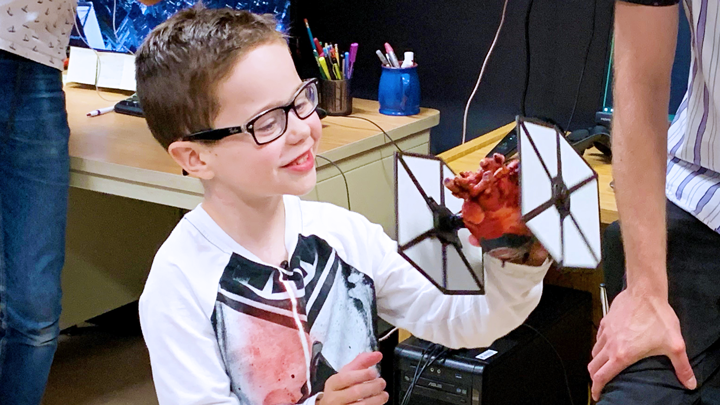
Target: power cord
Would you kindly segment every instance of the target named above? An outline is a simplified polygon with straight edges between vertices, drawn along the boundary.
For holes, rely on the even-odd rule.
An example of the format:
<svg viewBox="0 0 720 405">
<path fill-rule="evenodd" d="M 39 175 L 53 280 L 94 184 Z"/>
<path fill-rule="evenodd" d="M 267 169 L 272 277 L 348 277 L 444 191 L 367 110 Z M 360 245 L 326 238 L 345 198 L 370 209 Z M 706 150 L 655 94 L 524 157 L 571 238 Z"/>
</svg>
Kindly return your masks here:
<svg viewBox="0 0 720 405">
<path fill-rule="evenodd" d="M 77 24 L 77 15 L 73 19 L 73 24 L 78 35 L 83 42 L 91 51 L 95 53 L 96 59 L 95 74 L 94 83 L 94 87 L 98 97 L 107 102 L 116 103 L 127 98 L 111 100 L 104 97 L 100 92 L 98 84 L 97 85 L 100 74 L 101 68 L 101 60 L 99 52 L 90 45 L 84 35 L 84 29 L 82 33 Z M 113 13 L 113 23 L 115 17 Z"/>
<path fill-rule="evenodd" d="M 367 118 L 359 116 L 353 115 L 349 115 L 347 116 L 339 116 L 342 118 L 351 118 L 363 120 L 368 122 L 372 124 L 380 130 L 384 135 L 394 146 L 398 151 L 398 152 L 402 152 L 402 150 L 398 145 L 389 135 L 382 127 L 375 122 Z"/>
<path fill-rule="evenodd" d="M 347 200 L 347 204 L 348 210 L 351 210 L 351 204 L 349 188 L 347 179 L 345 174 L 343 170 L 333 161 L 332 160 L 321 155 L 316 155 L 316 157 L 320 158 L 326 161 L 335 167 L 340 173 L 343 179 L 345 187 Z"/>
<path fill-rule="evenodd" d="M 573 120 L 576 110 L 578 103 L 581 87 L 588 62 L 589 55 L 591 47 L 595 34 L 596 17 L 598 1 L 595 0 L 591 19 L 590 37 L 586 48 L 584 58 L 583 65 L 577 87 L 576 94 L 572 109 L 571 114 L 565 129 L 571 131 L 570 126 Z"/>
<path fill-rule="evenodd" d="M 524 326 L 533 331 L 540 337 L 548 344 L 555 354 L 560 363 L 563 372 L 570 405 L 574 405 L 574 403 L 571 390 L 568 376 L 564 362 L 562 358 L 559 353 L 554 346 L 547 337 L 546 337 L 539 331 L 537 329 L 526 323 L 524 323 L 520 326 Z"/>
<path fill-rule="evenodd" d="M 461 144 L 464 144 L 466 140 L 468 112 L 472 101 L 476 94 L 480 84 L 490 57 L 495 47 L 505 20 L 506 13 L 508 2 L 508 0 L 505 0 L 504 3 L 500 22 L 494 38 L 483 63 L 481 69 L 477 82 L 468 100 L 465 108 L 463 120 L 462 139 Z"/>
<path fill-rule="evenodd" d="M 529 2 L 525 17 L 524 26 L 525 55 L 526 63 L 525 78 L 520 107 L 522 116 L 527 116 L 526 109 L 526 102 L 529 84 L 531 65 L 530 38 L 529 33 L 529 29 L 530 17 L 534 1 L 535 0 L 529 0 Z"/>
</svg>

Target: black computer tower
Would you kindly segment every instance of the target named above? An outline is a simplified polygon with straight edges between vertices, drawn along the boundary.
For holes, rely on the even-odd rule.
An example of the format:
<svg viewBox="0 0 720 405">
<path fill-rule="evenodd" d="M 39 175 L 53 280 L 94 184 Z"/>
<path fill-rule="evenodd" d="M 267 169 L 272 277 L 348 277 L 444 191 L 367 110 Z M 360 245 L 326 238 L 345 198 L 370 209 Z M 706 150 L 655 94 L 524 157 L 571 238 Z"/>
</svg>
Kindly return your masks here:
<svg viewBox="0 0 720 405">
<path fill-rule="evenodd" d="M 440 405 L 460 404 L 477 405 L 545 405 L 586 404 L 588 399 L 588 384 L 590 380 L 587 370 L 592 345 L 591 294 L 584 292 L 550 285 L 546 285 L 540 303 L 524 324 L 488 348 L 455 350 L 448 353 L 445 357 L 426 369 L 413 390 L 409 405 L 435 404 Z M 423 352 L 431 344 L 416 338 L 411 338 L 399 344 L 395 349 L 394 364 L 394 389 L 391 402 L 398 405 L 405 394 Z"/>
</svg>

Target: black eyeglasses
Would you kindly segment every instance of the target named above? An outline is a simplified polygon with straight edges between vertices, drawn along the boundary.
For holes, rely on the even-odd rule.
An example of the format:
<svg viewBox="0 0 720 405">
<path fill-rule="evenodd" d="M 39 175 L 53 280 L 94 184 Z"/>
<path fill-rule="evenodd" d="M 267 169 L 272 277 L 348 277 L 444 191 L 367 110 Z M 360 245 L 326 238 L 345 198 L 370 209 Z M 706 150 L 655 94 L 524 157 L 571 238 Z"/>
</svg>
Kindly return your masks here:
<svg viewBox="0 0 720 405">
<path fill-rule="evenodd" d="M 304 120 L 316 111 L 318 103 L 317 79 L 309 79 L 304 82 L 294 95 L 292 100 L 289 104 L 264 111 L 251 118 L 245 125 L 200 131 L 182 138 L 186 141 L 218 141 L 228 136 L 240 133 L 250 133 L 257 145 L 265 145 L 278 139 L 286 132 L 289 112 L 293 110 L 298 117 Z"/>
</svg>

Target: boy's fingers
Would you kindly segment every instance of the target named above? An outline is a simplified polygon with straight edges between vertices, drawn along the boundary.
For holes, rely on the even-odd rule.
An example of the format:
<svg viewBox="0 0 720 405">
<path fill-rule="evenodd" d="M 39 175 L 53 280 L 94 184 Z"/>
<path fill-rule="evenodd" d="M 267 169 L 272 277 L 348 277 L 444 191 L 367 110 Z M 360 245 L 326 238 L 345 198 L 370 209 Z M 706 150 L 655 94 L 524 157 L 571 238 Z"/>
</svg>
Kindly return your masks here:
<svg viewBox="0 0 720 405">
<path fill-rule="evenodd" d="M 364 383 L 378 378 L 379 376 L 375 369 L 366 368 L 368 369 L 361 370 L 343 371 L 329 378 L 326 382 L 325 391 L 337 391 L 344 390 L 355 385 Z"/>
<path fill-rule="evenodd" d="M 357 403 L 356 405 L 382 405 L 387 403 L 389 399 L 389 395 L 387 392 L 383 392 L 379 394 L 370 398 L 365 399 Z"/>
<path fill-rule="evenodd" d="M 379 352 L 360 353 L 355 359 L 343 367 L 340 372 L 346 371 L 357 370 L 361 370 L 366 369 L 375 365 L 381 361 L 383 355 Z"/>
<path fill-rule="evenodd" d="M 381 378 L 377 378 L 371 381 L 354 385 L 340 392 L 342 400 L 341 403 L 353 403 L 380 395 L 384 390 L 386 386 L 385 380 Z"/>
</svg>

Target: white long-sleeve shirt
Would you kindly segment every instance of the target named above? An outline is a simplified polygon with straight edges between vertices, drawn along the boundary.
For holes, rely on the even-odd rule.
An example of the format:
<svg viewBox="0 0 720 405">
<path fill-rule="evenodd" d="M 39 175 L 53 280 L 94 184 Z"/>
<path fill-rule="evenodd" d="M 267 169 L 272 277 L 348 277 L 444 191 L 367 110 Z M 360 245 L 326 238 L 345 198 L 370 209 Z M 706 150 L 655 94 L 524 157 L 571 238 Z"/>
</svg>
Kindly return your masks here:
<svg viewBox="0 0 720 405">
<path fill-rule="evenodd" d="M 487 346 L 522 323 L 538 303 L 542 292 L 542 280 L 549 266 L 531 267 L 501 262 L 489 256 L 485 258 L 485 296 L 446 296 L 438 290 L 397 253 L 397 245 L 383 231 L 360 215 L 329 204 L 302 201 L 296 197 L 285 197 L 286 223 L 285 243 L 290 256 L 288 269 L 266 264 L 237 243 L 218 226 L 200 206 L 185 216 L 157 253 L 140 302 L 140 314 L 143 333 L 150 353 L 154 380 L 160 404 L 313 404 L 326 379 L 361 353 L 377 349 L 376 316 L 417 336 L 452 348 Z"/>
</svg>

